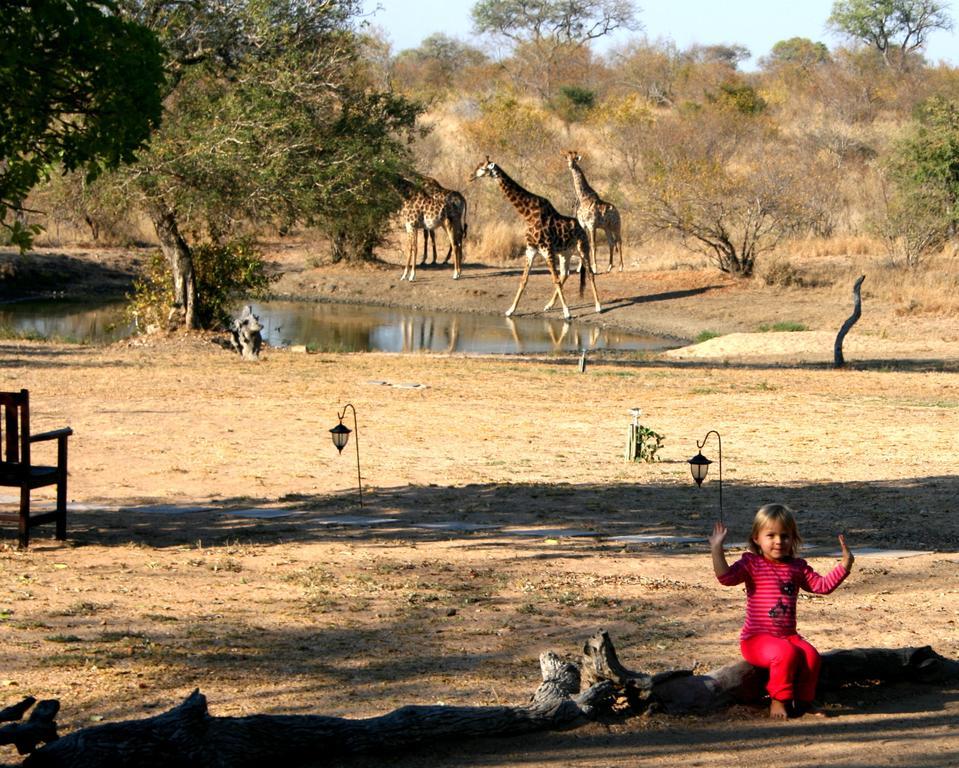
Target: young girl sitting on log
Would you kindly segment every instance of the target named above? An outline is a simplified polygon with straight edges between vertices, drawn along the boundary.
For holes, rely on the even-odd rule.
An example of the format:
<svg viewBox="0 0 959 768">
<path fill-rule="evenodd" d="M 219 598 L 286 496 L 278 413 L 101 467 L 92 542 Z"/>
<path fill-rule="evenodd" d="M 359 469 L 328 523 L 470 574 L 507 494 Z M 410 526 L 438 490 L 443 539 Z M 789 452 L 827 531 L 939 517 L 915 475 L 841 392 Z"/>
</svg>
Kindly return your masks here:
<svg viewBox="0 0 959 768">
<path fill-rule="evenodd" d="M 854 559 L 841 533 L 839 539 L 843 560 L 826 576 L 818 575 L 806 561 L 795 556 L 801 542 L 793 511 L 785 504 L 767 504 L 759 509 L 754 520 L 748 546 L 750 550 L 730 566 L 722 548 L 729 529 L 718 521 L 709 540 L 715 574 L 722 585 L 731 586 L 746 583 L 747 598 L 745 622 L 740 636 L 742 657 L 749 663 L 769 670 L 768 692 L 771 698 L 770 717 L 780 719 L 808 714 L 823 714 L 813 704 L 820 670 L 820 656 L 814 647 L 796 632 L 796 607 L 799 588 L 817 594 L 830 594 L 849 575 Z"/>
</svg>

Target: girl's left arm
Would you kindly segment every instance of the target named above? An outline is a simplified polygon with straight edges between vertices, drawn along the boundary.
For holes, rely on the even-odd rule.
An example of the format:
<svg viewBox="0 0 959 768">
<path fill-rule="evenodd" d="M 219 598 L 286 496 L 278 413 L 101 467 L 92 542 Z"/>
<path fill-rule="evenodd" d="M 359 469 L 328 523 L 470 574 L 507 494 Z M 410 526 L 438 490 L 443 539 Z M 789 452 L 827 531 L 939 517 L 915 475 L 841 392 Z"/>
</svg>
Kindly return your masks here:
<svg viewBox="0 0 959 768">
<path fill-rule="evenodd" d="M 848 573 L 851 569 L 855 559 L 853 554 L 847 547 L 844 535 L 840 533 L 838 537 L 842 552 L 842 564 Z"/>
<path fill-rule="evenodd" d="M 835 590 L 845 579 L 849 574 L 855 558 L 846 544 L 844 535 L 840 534 L 839 541 L 842 552 L 842 562 L 825 576 L 819 574 L 810 566 L 804 562 L 802 577 L 803 581 L 802 588 L 812 593 L 819 594 L 828 594 Z"/>
</svg>

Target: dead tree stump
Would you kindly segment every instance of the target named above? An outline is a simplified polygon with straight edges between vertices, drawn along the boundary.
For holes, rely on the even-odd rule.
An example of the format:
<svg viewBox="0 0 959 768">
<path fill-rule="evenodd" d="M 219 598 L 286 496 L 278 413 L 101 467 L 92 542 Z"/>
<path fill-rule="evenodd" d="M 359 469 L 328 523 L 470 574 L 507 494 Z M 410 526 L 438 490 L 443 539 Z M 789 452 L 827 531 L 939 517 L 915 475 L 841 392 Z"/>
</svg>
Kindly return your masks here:
<svg viewBox="0 0 959 768">
<path fill-rule="evenodd" d="M 852 327 L 861 317 L 861 286 L 866 275 L 858 277 L 853 287 L 854 308 L 852 313 L 842 326 L 836 338 L 834 345 L 834 366 L 838 368 L 843 367 L 845 363 L 842 350 L 842 346 L 846 335 Z"/>
<path fill-rule="evenodd" d="M 250 304 L 243 307 L 240 317 L 234 320 L 230 328 L 231 336 L 231 345 L 244 359 L 257 360 L 262 343 L 262 328 L 258 316 L 254 315 Z"/>
</svg>

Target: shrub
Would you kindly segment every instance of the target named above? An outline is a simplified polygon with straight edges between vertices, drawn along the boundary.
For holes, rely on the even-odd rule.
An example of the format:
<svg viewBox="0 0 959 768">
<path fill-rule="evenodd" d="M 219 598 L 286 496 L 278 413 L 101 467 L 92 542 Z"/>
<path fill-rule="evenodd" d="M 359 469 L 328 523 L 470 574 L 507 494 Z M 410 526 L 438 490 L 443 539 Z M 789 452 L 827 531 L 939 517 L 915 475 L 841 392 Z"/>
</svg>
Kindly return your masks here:
<svg viewBox="0 0 959 768">
<path fill-rule="evenodd" d="M 199 323 L 201 328 L 225 327 L 230 322 L 229 307 L 236 300 L 264 298 L 268 293 L 269 286 L 278 276 L 268 275 L 261 255 L 249 238 L 225 243 L 204 243 L 192 248 L 195 274 Z M 128 313 L 140 332 L 167 327 L 171 320 L 173 304 L 173 282 L 170 267 L 160 251 L 156 251 L 147 260 L 134 282 Z"/>
</svg>

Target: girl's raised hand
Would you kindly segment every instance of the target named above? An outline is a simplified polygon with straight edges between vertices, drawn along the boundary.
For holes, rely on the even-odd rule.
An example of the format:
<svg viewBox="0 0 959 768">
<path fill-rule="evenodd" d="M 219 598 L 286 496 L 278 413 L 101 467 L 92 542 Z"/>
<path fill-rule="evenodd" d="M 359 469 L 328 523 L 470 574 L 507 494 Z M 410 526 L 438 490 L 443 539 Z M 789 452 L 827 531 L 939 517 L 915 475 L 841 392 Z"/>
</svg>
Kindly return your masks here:
<svg viewBox="0 0 959 768">
<path fill-rule="evenodd" d="M 842 564 L 847 571 L 850 571 L 855 558 L 851 551 L 847 547 L 844 534 L 839 534 L 838 538 L 841 547 L 842 555 Z"/>
<path fill-rule="evenodd" d="M 722 522 L 717 522 L 714 524 L 713 533 L 708 538 L 710 546 L 714 548 L 721 547 L 727 535 L 728 531 L 727 527 Z"/>
</svg>

